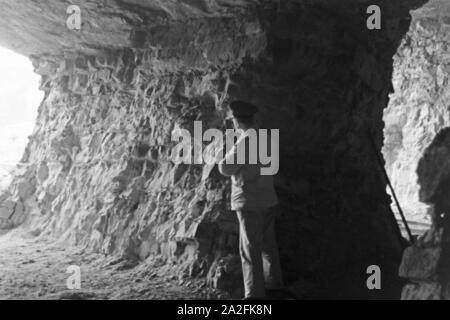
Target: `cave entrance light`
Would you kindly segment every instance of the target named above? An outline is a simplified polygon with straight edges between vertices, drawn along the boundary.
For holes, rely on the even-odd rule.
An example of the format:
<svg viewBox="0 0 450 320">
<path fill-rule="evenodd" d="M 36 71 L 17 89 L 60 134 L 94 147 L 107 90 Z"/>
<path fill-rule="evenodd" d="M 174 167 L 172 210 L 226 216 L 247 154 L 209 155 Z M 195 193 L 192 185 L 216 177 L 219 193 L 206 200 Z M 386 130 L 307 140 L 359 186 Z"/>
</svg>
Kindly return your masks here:
<svg viewBox="0 0 450 320">
<path fill-rule="evenodd" d="M 28 141 L 28 137 L 32 133 L 37 115 L 38 107 L 43 98 L 44 93 L 38 89 L 40 77 L 33 70 L 32 62 L 26 57 L 18 54 L 8 49 L 0 48 L 0 193 L 8 186 L 12 178 L 12 173 L 21 158 Z"/>
</svg>

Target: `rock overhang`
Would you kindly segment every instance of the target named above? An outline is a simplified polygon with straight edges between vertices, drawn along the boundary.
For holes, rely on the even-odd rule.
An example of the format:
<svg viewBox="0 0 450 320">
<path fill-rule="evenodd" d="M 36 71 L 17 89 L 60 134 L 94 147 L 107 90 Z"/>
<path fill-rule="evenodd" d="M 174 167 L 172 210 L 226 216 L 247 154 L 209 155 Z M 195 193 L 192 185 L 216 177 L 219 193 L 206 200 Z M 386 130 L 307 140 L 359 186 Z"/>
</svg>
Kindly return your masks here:
<svg viewBox="0 0 450 320">
<path fill-rule="evenodd" d="M 1 7 L 0 16 L 0 44 L 26 56 L 59 55 L 65 51 L 78 51 L 90 54 L 94 54 L 103 49 L 115 49 L 134 46 L 135 33 L 150 31 L 154 27 L 165 26 L 169 28 L 179 26 L 181 22 L 189 26 L 194 20 L 216 19 L 223 20 L 236 19 L 240 21 L 253 20 L 264 8 L 283 7 L 285 11 L 294 6 L 315 6 L 326 8 L 337 15 L 348 16 L 359 14 L 363 16 L 366 12 L 354 8 L 355 4 L 362 7 L 376 3 L 388 9 L 390 15 L 405 8 L 416 8 L 421 6 L 426 0 L 403 0 L 393 1 L 379 0 L 375 1 L 363 0 L 349 0 L 345 2 L 334 0 L 329 1 L 319 0 L 289 0 L 285 1 L 267 0 L 217 0 L 213 1 L 197 0 L 114 0 L 103 1 L 85 0 L 75 2 L 55 1 L 50 2 L 40 1 L 33 1 L 21 2 L 10 0 L 0 0 Z M 68 16 L 67 7 L 73 4 L 79 6 L 81 10 L 82 24 L 81 30 L 69 30 L 66 26 L 66 21 Z M 446 4 L 446 0 L 433 0 L 427 9 L 423 9 L 423 13 L 450 11 L 450 4 Z"/>
</svg>

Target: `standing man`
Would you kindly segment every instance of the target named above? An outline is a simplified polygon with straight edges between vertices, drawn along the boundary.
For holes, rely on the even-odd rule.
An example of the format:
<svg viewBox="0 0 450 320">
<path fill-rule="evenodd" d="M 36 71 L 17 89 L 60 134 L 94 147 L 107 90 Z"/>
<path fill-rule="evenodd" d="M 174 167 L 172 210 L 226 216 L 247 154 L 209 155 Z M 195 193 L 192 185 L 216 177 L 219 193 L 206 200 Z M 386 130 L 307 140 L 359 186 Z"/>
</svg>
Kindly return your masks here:
<svg viewBox="0 0 450 320">
<path fill-rule="evenodd" d="M 257 164 L 250 164 L 248 160 L 250 151 L 254 152 L 255 148 L 250 147 L 251 140 L 249 137 L 250 131 L 257 130 L 254 117 L 258 110 L 256 106 L 243 101 L 236 101 L 230 104 L 235 129 L 240 130 L 240 135 L 236 143 L 219 163 L 219 170 L 222 175 L 231 177 L 232 181 L 231 202 L 231 209 L 236 211 L 240 226 L 240 240 L 239 244 L 245 291 L 245 299 L 261 299 L 265 297 L 276 297 L 284 288 L 274 227 L 275 213 L 273 209 L 278 201 L 273 182 L 273 175 L 261 175 L 261 166 L 258 159 Z M 239 146 L 244 148 L 246 155 L 244 164 L 236 163 Z"/>
</svg>

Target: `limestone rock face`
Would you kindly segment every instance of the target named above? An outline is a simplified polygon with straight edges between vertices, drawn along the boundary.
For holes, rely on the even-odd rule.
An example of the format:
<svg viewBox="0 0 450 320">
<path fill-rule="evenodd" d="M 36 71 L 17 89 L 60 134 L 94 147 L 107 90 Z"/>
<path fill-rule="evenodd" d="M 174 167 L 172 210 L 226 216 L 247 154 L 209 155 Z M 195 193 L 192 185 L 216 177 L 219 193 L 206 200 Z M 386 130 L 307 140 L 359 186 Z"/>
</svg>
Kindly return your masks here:
<svg viewBox="0 0 450 320">
<path fill-rule="evenodd" d="M 419 186 L 416 171 L 419 160 L 426 148 L 441 129 L 450 126 L 450 111 L 449 107 L 450 93 L 450 20 L 446 18 L 417 18 L 413 22 L 410 30 L 402 43 L 394 60 L 394 74 L 393 78 L 394 92 L 391 96 L 389 105 L 384 114 L 385 126 L 385 145 L 383 151 L 385 156 L 387 168 L 400 201 L 409 219 L 417 221 L 428 222 L 427 205 L 419 197 Z M 433 168 L 435 174 L 440 176 L 440 171 L 446 168 Z M 425 181 L 419 181 L 420 185 L 428 191 L 428 187 L 424 185 Z"/>
<path fill-rule="evenodd" d="M 25 4 L 10 0 L 1 0 L 0 41 L 32 58 L 37 71 L 42 77 L 41 89 L 45 91 L 35 129 L 23 157 L 21 169 L 6 194 L 1 197 L 0 227 L 20 226 L 33 232 L 101 252 L 137 259 L 162 259 L 170 272 L 180 277 L 207 276 L 212 285 L 238 293 L 241 280 L 237 248 L 238 234 L 236 217 L 229 209 L 229 181 L 219 175 L 217 169 L 202 165 L 173 164 L 170 155 L 176 143 L 170 139 L 173 129 L 182 128 L 192 132 L 193 120 L 202 121 L 205 128 L 225 129 L 226 104 L 236 98 L 249 100 L 260 107 L 259 121 L 262 127 L 280 129 L 280 171 L 276 177 L 276 188 L 280 199 L 277 230 L 285 281 L 299 294 L 312 298 L 398 297 L 397 269 L 401 252 L 399 237 L 389 208 L 390 200 L 367 136 L 368 130 L 382 149 L 382 113 L 391 91 L 392 57 L 410 25 L 409 11 L 425 1 L 376 1 L 383 9 L 383 30 L 373 32 L 366 28 L 366 8 L 375 1 L 295 1 L 84 1 L 81 5 L 86 14 L 81 32 L 64 29 L 66 1 L 30 1 Z M 382 267 L 385 284 L 380 292 L 369 291 L 366 286 L 367 267 L 374 264 Z M 26 16 L 30 23 L 20 23 Z"/>
</svg>

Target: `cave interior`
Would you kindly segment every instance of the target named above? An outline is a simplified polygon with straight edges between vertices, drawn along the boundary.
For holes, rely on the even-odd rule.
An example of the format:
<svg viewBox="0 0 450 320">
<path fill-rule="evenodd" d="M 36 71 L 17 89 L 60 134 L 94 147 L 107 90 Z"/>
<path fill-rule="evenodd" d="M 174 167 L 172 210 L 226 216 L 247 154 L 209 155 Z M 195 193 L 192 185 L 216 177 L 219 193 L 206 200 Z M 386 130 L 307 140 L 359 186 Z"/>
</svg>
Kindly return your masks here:
<svg viewBox="0 0 450 320">
<path fill-rule="evenodd" d="M 205 128 L 225 129 L 228 103 L 239 98 L 260 106 L 259 122 L 266 128 L 280 129 L 280 170 L 274 181 L 279 197 L 277 231 L 284 276 L 289 287 L 299 298 L 347 299 L 448 297 L 444 282 L 435 279 L 445 246 L 437 238 L 440 229 L 427 218 L 428 206 L 420 200 L 416 169 L 422 155 L 438 132 L 450 124 L 450 3 L 445 0 L 347 0 L 289 0 L 283 1 L 261 0 L 169 1 L 165 4 L 151 0 L 77 1 L 81 11 L 81 30 L 67 28 L 67 1 L 48 2 L 0 0 L 0 44 L 30 58 L 41 79 L 40 89 L 45 92 L 33 132 L 20 163 L 21 169 L 6 192 L 0 195 L 0 230 L 20 230 L 37 238 L 46 237 L 91 251 L 142 261 L 161 258 L 166 272 L 188 278 L 205 277 L 211 286 L 238 296 L 242 294 L 237 221 L 229 206 L 229 181 L 202 164 L 174 164 L 170 159 L 173 128 L 192 130 L 192 121 L 202 121 Z M 375 152 L 384 155 L 387 169 L 410 221 L 427 222 L 426 240 L 407 248 L 392 211 L 392 201 Z M 381 290 L 367 290 L 367 267 L 377 265 L 382 270 L 383 286 Z M 381 8 L 381 30 L 367 29 L 367 6 L 375 4 Z M 377 150 L 372 149 L 369 138 L 374 139 Z"/>
</svg>

